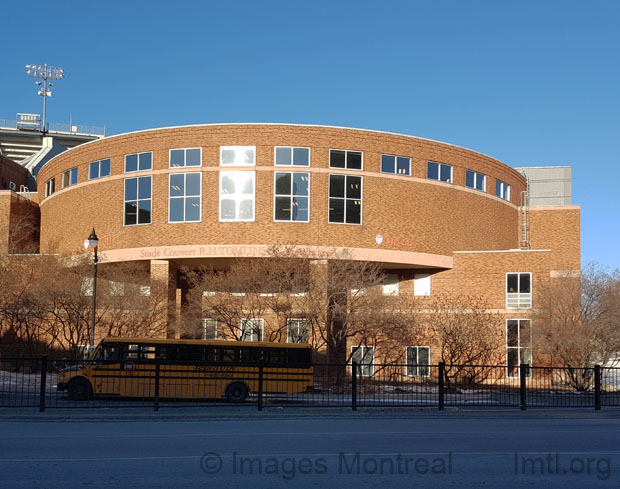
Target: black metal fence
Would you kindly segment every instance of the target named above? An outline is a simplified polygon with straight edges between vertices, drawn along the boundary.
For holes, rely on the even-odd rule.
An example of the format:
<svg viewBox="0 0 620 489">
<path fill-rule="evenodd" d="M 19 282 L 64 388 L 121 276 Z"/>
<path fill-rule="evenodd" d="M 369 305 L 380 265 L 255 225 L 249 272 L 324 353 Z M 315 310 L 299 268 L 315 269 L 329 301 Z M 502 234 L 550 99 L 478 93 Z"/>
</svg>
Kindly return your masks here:
<svg viewBox="0 0 620 489">
<path fill-rule="evenodd" d="M 240 406 L 261 409 L 272 406 L 368 408 L 373 407 L 434 407 L 440 410 L 452 406 L 514 407 L 524 410 L 530 407 L 587 407 L 599 410 L 603 406 L 620 406 L 620 368 L 595 366 L 591 368 L 541 367 L 520 366 L 516 368 L 488 365 L 457 365 L 351 364 L 313 364 L 312 373 L 302 369 L 246 364 L 236 368 L 215 363 L 191 364 L 191 373 L 175 364 L 155 360 L 149 364 L 134 364 L 131 370 L 120 372 L 117 363 L 115 375 L 105 372 L 105 367 L 82 361 L 51 360 L 42 358 L 0 358 L 0 407 L 38 407 L 41 412 L 48 408 L 101 407 L 164 407 L 197 405 L 204 406 L 235 402 Z M 71 396 L 59 379 L 71 378 L 71 372 L 86 366 L 104 371 L 94 375 L 94 385 L 84 379 L 82 387 L 73 385 Z M 233 383 L 238 389 L 230 389 Z"/>
</svg>

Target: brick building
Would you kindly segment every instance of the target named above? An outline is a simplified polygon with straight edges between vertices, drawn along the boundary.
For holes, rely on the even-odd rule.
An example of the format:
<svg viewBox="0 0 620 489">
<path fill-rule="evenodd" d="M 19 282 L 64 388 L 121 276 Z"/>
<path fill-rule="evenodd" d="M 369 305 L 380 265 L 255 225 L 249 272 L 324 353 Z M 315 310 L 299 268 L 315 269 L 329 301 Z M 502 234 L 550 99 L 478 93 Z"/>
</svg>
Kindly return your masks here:
<svg viewBox="0 0 620 489">
<path fill-rule="evenodd" d="M 272 244 L 301 247 L 318 257 L 329 256 L 330 250 L 347 249 L 355 259 L 382 263 L 391 292 L 428 296 L 463 292 L 486 297 L 491 307 L 506 319 L 498 326 L 507 332 L 506 360 L 509 365 L 531 361 L 531 308 L 536 300 L 536 288 L 551 277 L 580 270 L 580 208 L 564 200 L 561 204 L 529 206 L 527 169 L 516 170 L 493 158 L 457 146 L 399 134 L 325 126 L 270 124 L 216 124 L 154 129 L 113 136 L 83 144 L 54 157 L 41 168 L 37 179 L 41 219 L 40 252 L 69 255 L 83 253 L 82 243 L 94 226 L 100 239 L 100 251 L 105 262 L 141 262 L 151 281 L 165 277 L 171 302 L 177 300 L 178 267 L 223 264 L 232 257 L 260 258 Z M 412 346 L 423 359 L 434 358 L 432 348 Z M 180 334 L 171 321 L 170 335 Z"/>
</svg>

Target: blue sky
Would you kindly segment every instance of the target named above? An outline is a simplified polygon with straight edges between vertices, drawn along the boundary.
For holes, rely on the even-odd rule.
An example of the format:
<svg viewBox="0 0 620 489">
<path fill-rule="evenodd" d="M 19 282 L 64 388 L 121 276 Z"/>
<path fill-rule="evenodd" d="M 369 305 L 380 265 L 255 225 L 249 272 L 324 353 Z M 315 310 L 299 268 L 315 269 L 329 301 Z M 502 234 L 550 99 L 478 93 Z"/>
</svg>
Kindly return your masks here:
<svg viewBox="0 0 620 489">
<path fill-rule="evenodd" d="M 4 3 L 2 8 L 4 49 L 0 87 L 0 118 L 13 119 L 17 112 L 41 113 L 42 101 L 23 65 L 47 63 L 65 68 L 66 78 L 58 82 L 48 106 L 48 122 L 106 126 L 109 134 L 161 126 L 221 122 L 283 122 L 339 125 L 405 133 L 460 145 L 493 156 L 512 166 L 573 165 L 573 203 L 582 205 L 582 259 L 619 268 L 620 149 L 620 1 L 341 1 L 143 1 L 32 1 Z"/>
</svg>

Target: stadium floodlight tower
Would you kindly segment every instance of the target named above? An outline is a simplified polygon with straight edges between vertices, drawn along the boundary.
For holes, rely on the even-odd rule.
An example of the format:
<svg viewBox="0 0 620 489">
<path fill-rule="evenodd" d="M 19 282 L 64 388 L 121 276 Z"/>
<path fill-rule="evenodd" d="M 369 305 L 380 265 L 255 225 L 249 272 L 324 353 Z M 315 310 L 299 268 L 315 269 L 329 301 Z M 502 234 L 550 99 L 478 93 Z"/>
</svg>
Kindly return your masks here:
<svg viewBox="0 0 620 489">
<path fill-rule="evenodd" d="M 52 97 L 52 91 L 47 87 L 54 87 L 53 83 L 47 81 L 50 80 L 59 80 L 64 78 L 64 70 L 61 68 L 51 67 L 46 64 L 40 65 L 28 64 L 30 65 L 26 65 L 28 75 L 32 78 L 38 78 L 44 81 L 36 81 L 37 86 L 41 87 L 38 92 L 39 95 L 43 96 L 43 107 L 42 128 L 42 132 L 46 133 L 46 100 L 48 96 Z"/>
</svg>

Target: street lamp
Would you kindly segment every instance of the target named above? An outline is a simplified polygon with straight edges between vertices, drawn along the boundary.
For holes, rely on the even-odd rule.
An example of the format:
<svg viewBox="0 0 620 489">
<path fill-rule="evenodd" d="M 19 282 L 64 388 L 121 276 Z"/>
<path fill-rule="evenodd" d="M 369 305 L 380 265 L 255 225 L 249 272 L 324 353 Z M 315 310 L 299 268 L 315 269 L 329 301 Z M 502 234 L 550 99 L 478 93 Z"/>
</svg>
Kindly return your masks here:
<svg viewBox="0 0 620 489">
<path fill-rule="evenodd" d="M 92 248 L 94 249 L 94 255 L 93 262 L 94 266 L 93 287 L 92 295 L 93 299 L 91 321 L 90 348 L 92 352 L 94 346 L 95 334 L 96 306 L 97 275 L 98 253 L 98 245 L 99 239 L 93 227 L 91 234 L 84 242 L 85 249 Z"/>
<path fill-rule="evenodd" d="M 43 82 L 36 82 L 37 86 L 41 87 L 38 92 L 39 95 L 43 96 L 43 109 L 42 132 L 47 133 L 46 122 L 46 100 L 48 96 L 52 97 L 52 91 L 47 88 L 49 87 L 54 87 L 53 83 L 48 83 L 48 80 L 59 80 L 64 78 L 64 69 L 53 67 L 46 64 L 40 65 L 28 64 L 30 65 L 26 65 L 28 75 L 32 78 L 38 78 L 43 80 Z"/>
</svg>

